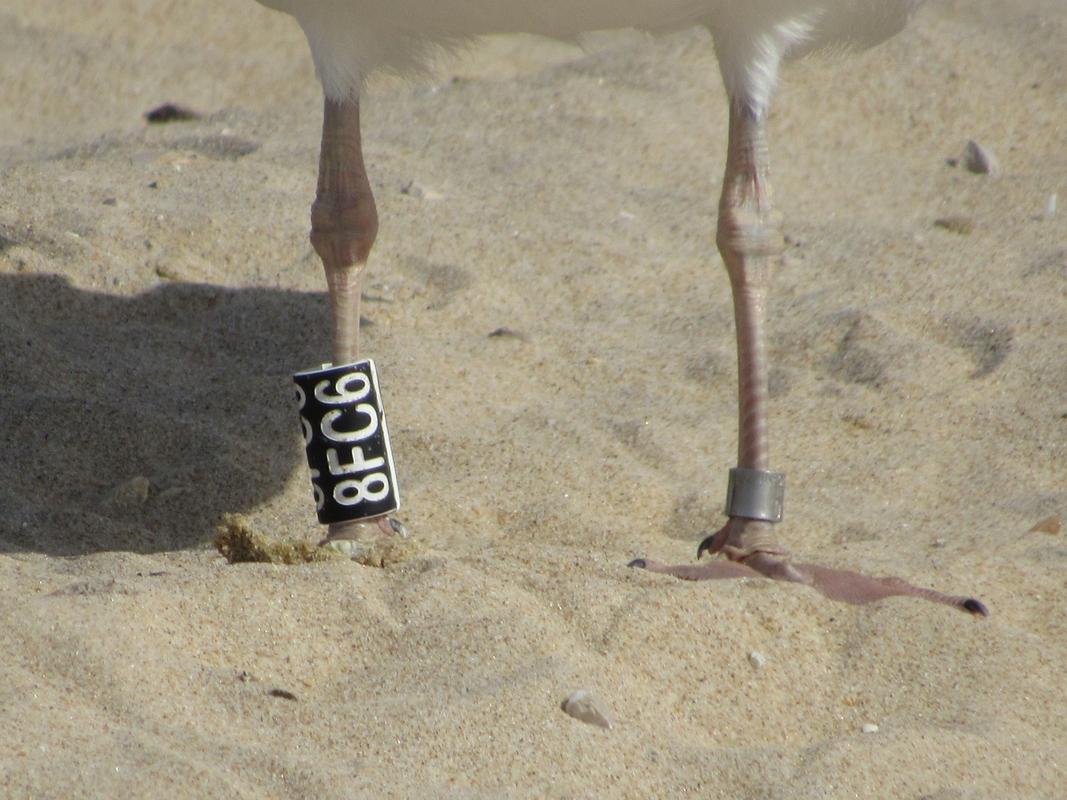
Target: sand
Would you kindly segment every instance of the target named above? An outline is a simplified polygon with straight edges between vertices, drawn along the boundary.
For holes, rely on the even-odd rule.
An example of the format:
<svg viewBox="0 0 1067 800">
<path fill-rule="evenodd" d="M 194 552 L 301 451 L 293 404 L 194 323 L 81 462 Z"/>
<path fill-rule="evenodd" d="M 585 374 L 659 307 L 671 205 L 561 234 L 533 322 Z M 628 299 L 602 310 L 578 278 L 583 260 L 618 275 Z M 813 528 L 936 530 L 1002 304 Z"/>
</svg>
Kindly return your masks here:
<svg viewBox="0 0 1067 800">
<path fill-rule="evenodd" d="M 829 602 L 806 587 L 755 581 L 693 584 L 626 568 L 634 556 L 692 562 L 697 541 L 718 524 L 735 445 L 734 349 L 728 283 L 712 241 L 725 140 L 725 102 L 706 33 L 598 35 L 581 46 L 524 37 L 490 39 L 421 82 L 376 78 L 364 103 L 365 147 L 383 222 L 366 288 L 364 349 L 378 362 L 404 498 L 403 517 L 420 546 L 414 558 L 380 570 L 337 559 L 298 566 L 226 563 L 211 543 L 220 518 L 234 512 L 268 540 L 318 539 L 288 375 L 321 362 L 329 349 L 323 278 L 307 238 L 322 102 L 302 36 L 293 21 L 244 0 L 103 0 L 76 18 L 69 2 L 15 0 L 0 11 L 0 702 L 0 795 L 6 798 L 700 797 L 713 798 L 1062 798 L 1067 777 L 1067 542 L 1032 526 L 1067 509 L 1067 9 L 1060 0 L 936 0 L 892 43 L 850 59 L 810 60 L 787 69 L 772 120 L 774 185 L 790 242 L 772 293 L 772 460 L 790 479 L 782 541 L 801 557 L 980 596 L 993 612 L 987 621 L 907 598 L 858 607 Z M 571 719 L 559 706 L 576 689 L 590 689 L 615 722 L 610 731 Z M 983 177 L 951 164 L 973 138 L 997 154 L 1002 173 Z M 202 119 L 149 127 L 142 114 L 167 100 L 200 111 Z"/>
</svg>

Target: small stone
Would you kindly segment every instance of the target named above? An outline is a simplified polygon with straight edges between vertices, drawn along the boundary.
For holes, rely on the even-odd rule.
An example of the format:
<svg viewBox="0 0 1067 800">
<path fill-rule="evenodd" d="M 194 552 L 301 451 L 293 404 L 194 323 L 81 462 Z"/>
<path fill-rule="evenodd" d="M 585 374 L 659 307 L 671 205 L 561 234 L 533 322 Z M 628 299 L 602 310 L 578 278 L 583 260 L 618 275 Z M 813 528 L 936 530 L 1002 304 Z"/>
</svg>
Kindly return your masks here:
<svg viewBox="0 0 1067 800">
<path fill-rule="evenodd" d="M 118 508 L 131 508 L 141 506 L 147 502 L 151 488 L 150 480 L 143 476 L 134 476 L 113 488 L 109 493 L 105 501 L 106 506 Z"/>
<path fill-rule="evenodd" d="M 606 729 L 612 729 L 613 723 L 610 718 L 599 702 L 588 689 L 579 689 L 568 696 L 561 705 L 562 710 L 570 716 L 580 721 Z"/>
<path fill-rule="evenodd" d="M 412 180 L 400 187 L 400 193 L 414 198 L 435 201 L 443 199 L 445 195 L 438 191 Z"/>
<path fill-rule="evenodd" d="M 168 102 L 154 108 L 144 114 L 145 119 L 150 123 L 155 124 L 161 124 L 179 121 L 187 121 L 199 119 L 202 116 L 197 112 L 184 106 L 174 103 Z"/>
<path fill-rule="evenodd" d="M 1056 216 L 1058 201 L 1058 195 L 1055 193 L 1051 193 L 1047 199 L 1045 211 L 1045 216 L 1047 219 L 1051 219 Z"/>
<path fill-rule="evenodd" d="M 994 154 L 974 140 L 970 140 L 965 147 L 963 161 L 966 168 L 971 172 L 976 174 L 997 175 L 1000 171 L 999 164 Z"/>
<path fill-rule="evenodd" d="M 1037 523 L 1029 529 L 1029 532 L 1041 532 L 1053 535 L 1059 534 L 1062 528 L 1062 522 L 1059 515 L 1053 515 Z"/>
<path fill-rule="evenodd" d="M 862 732 L 866 734 L 871 734 L 879 732 L 879 725 L 872 723 L 864 723 L 861 728 Z"/>
<path fill-rule="evenodd" d="M 762 669 L 766 663 L 766 657 L 758 651 L 749 652 L 748 659 L 751 665 L 757 670 Z"/>
<path fill-rule="evenodd" d="M 974 231 L 975 225 L 974 221 L 967 217 L 959 215 L 954 215 L 934 220 L 934 226 L 961 235 L 969 235 Z"/>
<path fill-rule="evenodd" d="M 513 338 L 522 341 L 527 341 L 527 336 L 520 331 L 507 327 L 499 327 L 491 331 L 487 336 L 490 338 Z"/>
</svg>

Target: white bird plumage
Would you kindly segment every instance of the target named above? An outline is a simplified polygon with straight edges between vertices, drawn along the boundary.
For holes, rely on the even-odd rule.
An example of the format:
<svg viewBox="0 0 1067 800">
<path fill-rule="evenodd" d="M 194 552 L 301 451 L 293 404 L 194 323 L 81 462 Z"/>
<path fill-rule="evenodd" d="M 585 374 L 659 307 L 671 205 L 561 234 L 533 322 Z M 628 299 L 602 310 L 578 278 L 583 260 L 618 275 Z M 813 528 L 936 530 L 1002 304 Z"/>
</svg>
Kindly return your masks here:
<svg viewBox="0 0 1067 800">
<path fill-rule="evenodd" d="M 630 28 L 657 33 L 703 24 L 713 35 L 727 91 L 733 97 L 744 95 L 764 105 L 770 100 L 779 60 L 828 47 L 861 47 L 876 44 L 898 32 L 921 0 L 259 0 L 262 4 L 289 13 L 299 21 L 309 41 L 316 67 L 328 98 L 339 99 L 356 95 L 364 79 L 379 68 L 405 72 L 421 70 L 437 46 L 451 47 L 482 35 L 517 32 L 569 39 L 591 31 Z"/>
<path fill-rule="evenodd" d="M 423 67 L 436 48 L 459 46 L 481 35 L 520 32 L 567 39 L 597 30 L 632 28 L 658 33 L 700 24 L 710 30 L 729 100 L 729 140 L 719 209 L 717 243 L 731 281 L 738 348 L 739 426 L 737 469 L 732 470 L 725 527 L 702 542 L 697 552 L 722 553 L 730 559 L 700 566 L 668 566 L 640 559 L 634 565 L 690 579 L 762 576 L 808 583 L 834 599 L 860 603 L 900 594 L 919 596 L 981 615 L 988 613 L 979 601 L 916 587 L 895 578 L 872 578 L 850 571 L 793 563 L 771 531 L 781 516 L 783 476 L 770 471 L 767 427 L 768 371 L 764 332 L 770 271 L 783 242 L 769 192 L 767 114 L 782 60 L 821 49 L 875 45 L 900 30 L 922 0 L 259 0 L 296 18 L 306 33 L 326 99 L 318 187 L 312 210 L 312 242 L 324 264 L 330 291 L 333 326 L 333 356 L 336 363 L 352 362 L 358 355 L 360 286 L 377 230 L 377 211 L 363 161 L 358 102 L 364 81 L 375 70 L 413 71 Z M 328 541 L 364 540 L 368 534 L 389 536 L 394 526 L 381 516 L 370 523 L 331 525 Z"/>
</svg>

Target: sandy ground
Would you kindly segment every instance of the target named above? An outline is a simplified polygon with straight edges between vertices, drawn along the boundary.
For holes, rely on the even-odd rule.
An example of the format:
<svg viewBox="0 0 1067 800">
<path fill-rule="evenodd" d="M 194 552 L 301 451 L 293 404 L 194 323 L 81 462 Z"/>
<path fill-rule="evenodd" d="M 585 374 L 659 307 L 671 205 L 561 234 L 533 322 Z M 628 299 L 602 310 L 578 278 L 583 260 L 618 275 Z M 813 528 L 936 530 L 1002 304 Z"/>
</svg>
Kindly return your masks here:
<svg viewBox="0 0 1067 800">
<path fill-rule="evenodd" d="M 734 349 L 728 284 L 712 241 L 726 130 L 722 90 L 706 33 L 597 35 L 584 46 L 502 37 L 446 62 L 433 82 L 374 81 L 364 108 L 366 150 L 383 221 L 367 287 L 365 349 L 379 364 L 416 558 L 382 570 L 343 561 L 297 566 L 225 563 L 211 543 L 220 516 L 239 511 L 265 536 L 317 539 L 288 374 L 324 360 L 328 347 L 322 271 L 306 239 L 317 157 L 321 96 L 297 25 L 246 0 L 103 0 L 77 19 L 57 0 L 15 0 L 0 11 L 0 460 L 0 795 L 6 798 L 347 798 L 356 797 L 1061 798 L 1067 781 L 1067 542 L 1033 525 L 1067 508 L 1067 8 L 1058 0 L 933 1 L 904 35 L 857 58 L 806 61 L 787 70 L 773 117 L 774 177 L 790 245 L 775 279 L 772 313 L 774 463 L 791 481 L 783 541 L 798 555 L 982 597 L 993 611 L 988 621 L 909 599 L 859 608 L 829 602 L 808 588 L 757 581 L 690 584 L 625 568 L 635 555 L 690 562 L 698 540 L 717 524 L 735 447 Z M 565 716 L 559 702 L 577 688 L 592 689 L 616 722 L 608 732 Z M 1003 172 L 992 178 L 949 165 L 972 137 L 996 152 Z M 199 121 L 148 127 L 142 113 L 168 100 L 203 112 Z M 523 337 L 487 336 L 504 325 Z"/>
</svg>

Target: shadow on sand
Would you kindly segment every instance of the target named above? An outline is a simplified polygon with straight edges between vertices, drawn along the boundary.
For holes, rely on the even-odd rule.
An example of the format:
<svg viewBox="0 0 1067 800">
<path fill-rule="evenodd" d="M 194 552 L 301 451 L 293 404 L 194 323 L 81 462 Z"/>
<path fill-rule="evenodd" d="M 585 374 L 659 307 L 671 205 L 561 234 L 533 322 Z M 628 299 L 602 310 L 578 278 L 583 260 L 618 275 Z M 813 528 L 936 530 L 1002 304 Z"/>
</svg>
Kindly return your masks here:
<svg viewBox="0 0 1067 800">
<path fill-rule="evenodd" d="M 170 283 L 131 299 L 75 289 L 60 276 L 0 276 L 0 293 L 11 311 L 0 323 L 0 552 L 30 551 L 67 556 L 117 549 L 145 553 L 196 546 L 210 540 L 221 513 L 247 510 L 277 494 L 303 459 L 289 373 L 317 364 L 326 350 L 326 295 L 267 289 L 229 289 L 211 285 Z"/>
</svg>

